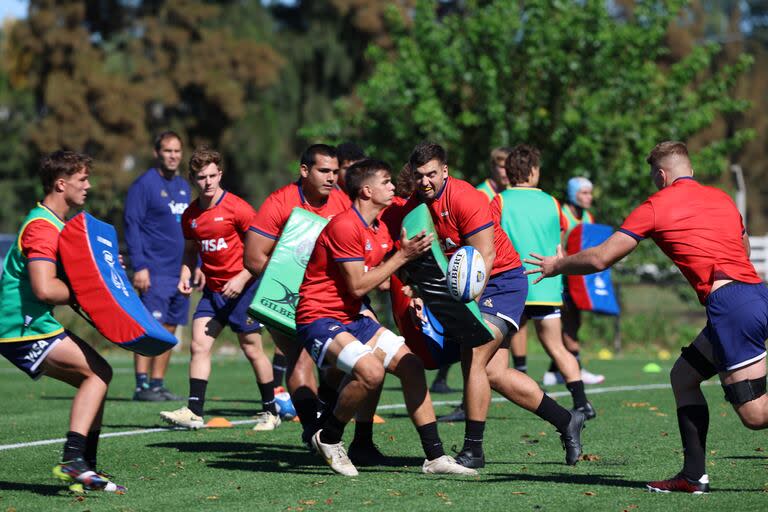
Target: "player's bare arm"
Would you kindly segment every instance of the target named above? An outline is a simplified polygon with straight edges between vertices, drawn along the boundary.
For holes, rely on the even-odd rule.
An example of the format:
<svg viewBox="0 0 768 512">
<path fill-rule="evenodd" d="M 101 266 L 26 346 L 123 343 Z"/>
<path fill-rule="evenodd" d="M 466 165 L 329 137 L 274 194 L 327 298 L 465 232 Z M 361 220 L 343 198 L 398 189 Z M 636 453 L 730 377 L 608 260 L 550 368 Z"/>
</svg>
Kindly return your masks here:
<svg viewBox="0 0 768 512">
<path fill-rule="evenodd" d="M 193 289 L 190 282 L 195 268 L 197 256 L 197 248 L 194 241 L 188 239 L 185 243 L 184 255 L 183 257 L 178 288 L 181 293 L 186 295 L 190 295 Z"/>
<path fill-rule="evenodd" d="M 531 258 L 526 258 L 524 262 L 540 267 L 534 269 L 526 270 L 526 274 L 540 273 L 534 284 L 545 278 L 561 274 L 570 275 L 588 274 L 602 271 L 611 266 L 631 252 L 637 247 L 638 241 L 625 233 L 616 232 L 605 241 L 599 245 L 569 256 L 565 256 L 562 248 L 559 244 L 555 256 L 544 256 L 533 253 L 530 254 Z"/>
<path fill-rule="evenodd" d="M 466 238 L 466 245 L 470 245 L 479 251 L 481 254 L 485 263 L 485 267 L 489 270 L 485 275 L 486 285 L 490 275 L 490 269 L 492 269 L 496 256 L 494 241 L 494 228 L 492 225 Z"/>
<path fill-rule="evenodd" d="M 249 230 L 246 234 L 244 248 L 244 265 L 254 277 L 261 274 L 267 266 L 272 252 L 276 244 L 276 241 L 256 232 Z"/>
<path fill-rule="evenodd" d="M 57 277 L 56 268 L 56 264 L 50 261 L 40 260 L 29 261 L 28 267 L 31 285 L 34 294 L 36 298 L 49 304 L 60 305 L 65 305 L 70 303 L 71 297 L 70 291 L 66 283 Z"/>
<path fill-rule="evenodd" d="M 360 261 L 342 262 L 340 268 L 348 285 L 350 293 L 359 298 L 365 295 L 385 281 L 398 269 L 407 262 L 417 258 L 430 249 L 434 236 L 423 231 L 409 240 L 404 228 L 401 234 L 401 247 L 387 260 L 380 265 L 366 272 L 364 262 Z"/>
</svg>

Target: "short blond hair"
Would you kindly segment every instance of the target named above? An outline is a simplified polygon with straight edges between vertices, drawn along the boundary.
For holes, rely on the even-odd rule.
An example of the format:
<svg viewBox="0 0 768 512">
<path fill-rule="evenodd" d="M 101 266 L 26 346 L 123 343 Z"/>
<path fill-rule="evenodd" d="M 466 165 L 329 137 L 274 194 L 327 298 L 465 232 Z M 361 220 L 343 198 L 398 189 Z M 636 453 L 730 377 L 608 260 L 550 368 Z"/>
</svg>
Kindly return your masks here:
<svg viewBox="0 0 768 512">
<path fill-rule="evenodd" d="M 671 156 L 680 156 L 689 159 L 689 156 L 686 144 L 678 141 L 665 141 L 656 145 L 652 150 L 646 160 L 647 163 L 654 169 L 661 167 L 661 162 L 665 159 Z"/>
</svg>

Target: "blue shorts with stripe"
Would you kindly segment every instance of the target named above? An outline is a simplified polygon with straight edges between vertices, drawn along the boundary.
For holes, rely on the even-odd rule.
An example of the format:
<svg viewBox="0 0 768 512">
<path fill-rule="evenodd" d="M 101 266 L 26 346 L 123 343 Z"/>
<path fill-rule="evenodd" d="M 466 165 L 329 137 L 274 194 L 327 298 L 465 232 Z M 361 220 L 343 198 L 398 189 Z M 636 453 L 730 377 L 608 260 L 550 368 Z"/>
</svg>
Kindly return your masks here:
<svg viewBox="0 0 768 512">
<path fill-rule="evenodd" d="M 202 297 L 193 316 L 194 319 L 201 318 L 212 318 L 225 328 L 228 324 L 234 333 L 248 333 L 260 330 L 263 325 L 248 314 L 248 309 L 257 291 L 259 280 L 254 280 L 238 297 L 231 299 L 226 299 L 220 293 L 210 291 L 206 286 Z"/>
<path fill-rule="evenodd" d="M 765 341 L 768 336 L 768 289 L 763 283 L 751 284 L 734 281 L 719 288 L 708 296 L 706 302 L 707 324 L 702 333 L 712 343 L 716 369 L 721 372 L 734 370 L 744 367 L 765 357 L 766 353 Z"/>
<path fill-rule="evenodd" d="M 528 279 L 524 272 L 524 268 L 521 266 L 490 277 L 479 303 L 480 310 L 484 315 L 497 316 L 518 330 L 520 324 L 520 320 L 524 310 L 528 292 Z"/>
<path fill-rule="evenodd" d="M 381 327 L 379 323 L 365 315 L 358 315 L 353 321 L 345 324 L 334 318 L 320 318 L 308 324 L 297 324 L 297 337 L 318 367 L 322 368 L 325 354 L 332 340 L 340 333 L 347 332 L 365 345 L 372 338 Z"/>
</svg>

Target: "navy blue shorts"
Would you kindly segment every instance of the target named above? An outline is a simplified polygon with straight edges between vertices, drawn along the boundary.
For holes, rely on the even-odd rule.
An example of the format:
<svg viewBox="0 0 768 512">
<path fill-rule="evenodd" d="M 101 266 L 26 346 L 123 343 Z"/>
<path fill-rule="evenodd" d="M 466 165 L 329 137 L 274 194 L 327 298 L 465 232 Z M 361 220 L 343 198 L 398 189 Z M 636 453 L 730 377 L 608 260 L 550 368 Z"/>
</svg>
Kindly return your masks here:
<svg viewBox="0 0 768 512">
<path fill-rule="evenodd" d="M 201 318 L 213 318 L 224 327 L 229 325 L 234 333 L 249 333 L 257 331 L 263 326 L 248 314 L 248 308 L 252 302 L 258 286 L 258 281 L 254 281 L 235 299 L 225 299 L 220 293 L 211 291 L 205 286 L 202 297 L 193 316 L 194 319 Z"/>
<path fill-rule="evenodd" d="M 4 357 L 30 377 L 36 380 L 42 376 L 43 372 L 40 368 L 40 366 L 53 348 L 63 339 L 72 334 L 65 330 L 63 332 L 49 338 L 27 341 L 0 343 L 0 352 Z"/>
<path fill-rule="evenodd" d="M 145 294 L 141 294 L 141 300 L 152 316 L 162 324 L 171 325 L 186 325 L 188 322 L 189 298 L 181 293 L 178 289 L 179 278 L 164 276 L 151 277 L 151 285 Z"/>
<path fill-rule="evenodd" d="M 753 284 L 733 282 L 718 289 L 709 295 L 706 302 L 707 324 L 702 332 L 713 345 L 715 366 L 720 372 L 734 370 L 748 365 L 765 357 L 766 353 L 765 341 L 768 336 L 768 289 L 763 283 Z"/>
<path fill-rule="evenodd" d="M 490 277 L 479 303 L 480 311 L 485 315 L 496 316 L 510 324 L 517 330 L 520 324 L 520 320 L 524 310 L 528 292 L 528 279 L 524 272 L 524 268 L 520 266 L 497 275 Z"/>
<path fill-rule="evenodd" d="M 322 318 L 307 324 L 297 324 L 297 337 L 318 367 L 323 367 L 324 357 L 330 343 L 340 332 L 348 332 L 363 344 L 367 343 L 382 326 L 368 316 L 358 315 L 352 322 L 345 324 L 336 319 L 328 318 Z"/>
</svg>

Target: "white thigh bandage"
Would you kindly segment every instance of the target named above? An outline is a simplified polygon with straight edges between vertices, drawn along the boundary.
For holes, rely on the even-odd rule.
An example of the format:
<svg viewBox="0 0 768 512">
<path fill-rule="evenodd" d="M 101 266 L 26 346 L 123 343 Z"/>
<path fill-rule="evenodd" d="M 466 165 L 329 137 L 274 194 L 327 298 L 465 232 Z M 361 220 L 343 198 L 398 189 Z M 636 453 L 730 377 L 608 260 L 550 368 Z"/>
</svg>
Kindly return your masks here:
<svg viewBox="0 0 768 512">
<path fill-rule="evenodd" d="M 404 338 L 395 334 L 387 328 L 379 337 L 374 348 L 382 350 L 385 354 L 383 364 L 384 368 L 387 369 L 390 363 L 393 358 L 404 344 Z"/>
<path fill-rule="evenodd" d="M 372 353 L 372 349 L 369 347 L 363 344 L 358 340 L 355 340 L 348 344 L 342 349 L 337 358 L 336 367 L 340 370 L 347 374 L 350 374 L 355 365 L 360 358 L 367 354 Z"/>
</svg>

